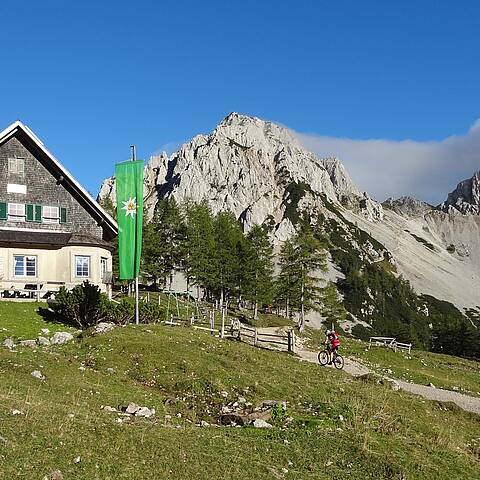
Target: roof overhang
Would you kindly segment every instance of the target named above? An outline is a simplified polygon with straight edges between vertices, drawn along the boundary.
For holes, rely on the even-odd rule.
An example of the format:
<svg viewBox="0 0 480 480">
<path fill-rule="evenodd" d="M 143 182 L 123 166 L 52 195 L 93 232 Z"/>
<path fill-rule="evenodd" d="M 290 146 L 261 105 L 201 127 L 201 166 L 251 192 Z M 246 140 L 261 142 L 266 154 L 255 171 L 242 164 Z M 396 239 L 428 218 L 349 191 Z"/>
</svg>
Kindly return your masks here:
<svg viewBox="0 0 480 480">
<path fill-rule="evenodd" d="M 80 184 L 73 176 L 56 158 L 45 146 L 41 140 L 32 132 L 28 126 L 24 125 L 21 121 L 17 120 L 0 133 L 0 144 L 17 135 L 19 135 L 41 153 L 44 158 L 50 165 L 57 174 L 57 180 L 61 180 L 65 185 L 69 187 L 76 196 L 92 214 L 96 219 L 98 224 L 102 226 L 106 226 L 112 237 L 118 235 L 118 226 L 116 222 L 99 204 Z"/>
</svg>

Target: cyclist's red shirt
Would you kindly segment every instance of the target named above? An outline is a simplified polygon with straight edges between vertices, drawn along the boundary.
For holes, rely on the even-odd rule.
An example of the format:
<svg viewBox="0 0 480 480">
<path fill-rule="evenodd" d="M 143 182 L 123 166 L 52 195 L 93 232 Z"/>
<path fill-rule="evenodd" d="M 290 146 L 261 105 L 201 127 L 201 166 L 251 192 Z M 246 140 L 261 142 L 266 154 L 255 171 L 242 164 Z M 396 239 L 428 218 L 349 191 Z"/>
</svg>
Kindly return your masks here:
<svg viewBox="0 0 480 480">
<path fill-rule="evenodd" d="M 328 339 L 330 343 L 332 348 L 337 348 L 339 347 L 341 343 L 338 334 L 335 332 L 330 335 L 329 335 Z"/>
</svg>

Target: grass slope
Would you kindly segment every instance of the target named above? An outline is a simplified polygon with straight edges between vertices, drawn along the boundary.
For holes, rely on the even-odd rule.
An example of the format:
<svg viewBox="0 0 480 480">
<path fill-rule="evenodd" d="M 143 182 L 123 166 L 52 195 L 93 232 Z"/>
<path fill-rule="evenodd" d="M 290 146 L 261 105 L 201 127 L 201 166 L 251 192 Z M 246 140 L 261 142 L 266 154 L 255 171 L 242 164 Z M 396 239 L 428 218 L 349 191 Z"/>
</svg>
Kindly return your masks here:
<svg viewBox="0 0 480 480">
<path fill-rule="evenodd" d="M 368 343 L 359 340 L 348 338 L 342 338 L 342 352 L 349 357 L 356 359 L 378 373 L 387 375 L 410 382 L 426 385 L 432 383 L 437 387 L 461 392 L 480 397 L 480 363 L 474 360 L 469 360 L 449 355 L 438 354 L 416 349 L 412 350 L 410 354 L 401 351 L 395 352 L 391 349 L 377 346 L 368 347 Z M 313 350 L 319 350 L 321 343 L 324 339 L 324 333 L 318 330 L 309 329 L 306 334 L 308 338 L 307 346 Z"/>
<path fill-rule="evenodd" d="M 38 313 L 38 308 L 48 308 L 47 303 L 17 302 L 12 302 L 2 301 L 0 304 L 0 342 L 9 336 L 18 340 L 34 339 L 40 335 L 44 335 L 40 330 L 47 328 L 53 333 L 60 331 L 67 331 L 74 332 L 75 330 L 60 323 L 50 322 L 46 322 Z"/>
<path fill-rule="evenodd" d="M 34 351 L 25 347 L 14 353 L 0 347 L 0 478 L 39 479 L 59 468 L 67 479 L 212 479 L 324 479 L 404 478 L 408 479 L 477 478 L 480 467 L 480 421 L 478 416 L 464 412 L 453 406 L 424 401 L 410 395 L 356 380 L 344 373 L 300 362 L 291 355 L 261 350 L 232 341 L 221 340 L 188 328 L 149 325 L 118 328 L 109 334 L 98 337 L 84 336 L 71 344 Z M 286 399 L 291 420 L 279 419 L 270 430 L 213 426 L 221 407 L 241 395 L 254 404 L 266 399 Z M 103 410 L 101 405 L 125 405 L 131 401 L 157 409 L 154 419 L 131 419 L 118 424 L 117 415 Z M 38 368 L 47 377 L 44 383 L 30 376 Z M 202 419 L 213 424 L 209 427 L 196 426 Z M 24 414 L 12 415 L 15 408 Z"/>
</svg>

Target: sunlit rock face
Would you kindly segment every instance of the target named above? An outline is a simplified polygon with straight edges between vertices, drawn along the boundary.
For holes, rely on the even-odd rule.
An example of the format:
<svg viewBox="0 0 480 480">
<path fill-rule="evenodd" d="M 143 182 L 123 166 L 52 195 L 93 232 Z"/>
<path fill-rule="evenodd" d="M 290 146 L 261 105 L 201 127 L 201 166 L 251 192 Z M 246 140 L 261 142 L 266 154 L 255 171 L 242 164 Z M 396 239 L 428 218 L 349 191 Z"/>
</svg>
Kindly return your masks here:
<svg viewBox="0 0 480 480">
<path fill-rule="evenodd" d="M 356 188 L 341 162 L 335 158 L 319 158 L 304 149 L 293 134 L 284 127 L 252 117 L 232 113 L 223 120 L 210 135 L 198 135 L 169 157 L 165 154 L 152 157 L 145 169 L 145 204 L 148 216 L 152 215 L 156 204 L 160 198 L 173 197 L 180 203 L 190 200 L 197 202 L 207 201 L 214 213 L 224 210 L 233 212 L 247 230 L 254 224 L 260 224 L 267 221 L 274 226 L 275 238 L 281 241 L 295 232 L 287 213 L 292 202 L 297 202 L 296 208 L 321 209 L 323 195 L 332 202 L 349 204 L 371 221 L 382 219 L 382 206 Z M 114 178 L 109 178 L 103 184 L 99 196 L 110 196 L 114 202 Z M 294 196 L 301 194 L 302 202 Z"/>
<path fill-rule="evenodd" d="M 442 211 L 449 213 L 471 214 L 478 215 L 480 214 L 480 171 L 476 171 L 471 178 L 464 180 L 458 184 L 454 191 L 449 194 L 446 201 L 442 203 L 439 207 Z"/>
</svg>

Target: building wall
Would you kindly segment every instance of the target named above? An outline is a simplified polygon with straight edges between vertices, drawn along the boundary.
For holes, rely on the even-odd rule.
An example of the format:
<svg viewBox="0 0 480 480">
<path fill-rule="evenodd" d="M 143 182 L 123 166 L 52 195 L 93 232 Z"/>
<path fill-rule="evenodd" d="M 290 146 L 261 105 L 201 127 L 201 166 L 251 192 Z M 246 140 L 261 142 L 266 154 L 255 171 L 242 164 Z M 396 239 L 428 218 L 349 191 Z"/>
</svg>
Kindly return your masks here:
<svg viewBox="0 0 480 480">
<path fill-rule="evenodd" d="M 62 282 L 68 289 L 86 280 L 98 285 L 102 291 L 108 293 L 109 286 L 103 283 L 101 276 L 101 258 L 107 258 L 107 271 L 112 271 L 112 261 L 111 252 L 104 248 L 89 246 L 66 246 L 59 249 L 9 248 L 0 247 L 0 291 L 7 290 L 11 288 L 23 289 L 26 284 L 43 284 L 43 290 L 49 290 L 47 282 Z M 14 277 L 14 255 L 28 255 L 37 257 L 37 277 Z M 75 278 L 75 255 L 90 256 L 90 277 Z M 61 285 L 50 283 L 51 291 L 56 289 Z"/>
<path fill-rule="evenodd" d="M 30 204 L 37 204 L 47 206 L 67 207 L 67 224 L 51 224 L 0 220 L 0 227 L 27 228 L 39 228 L 47 230 L 57 230 L 67 232 L 79 232 L 103 239 L 103 230 L 71 193 L 61 183 L 57 185 L 57 180 L 54 176 L 16 137 L 12 137 L 0 146 L 0 202 Z M 8 174 L 8 158 L 20 158 L 25 158 L 25 175 Z M 7 184 L 26 185 L 26 194 L 18 193 L 7 193 Z"/>
</svg>

